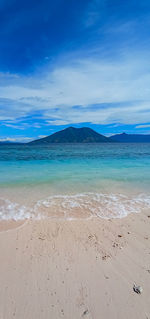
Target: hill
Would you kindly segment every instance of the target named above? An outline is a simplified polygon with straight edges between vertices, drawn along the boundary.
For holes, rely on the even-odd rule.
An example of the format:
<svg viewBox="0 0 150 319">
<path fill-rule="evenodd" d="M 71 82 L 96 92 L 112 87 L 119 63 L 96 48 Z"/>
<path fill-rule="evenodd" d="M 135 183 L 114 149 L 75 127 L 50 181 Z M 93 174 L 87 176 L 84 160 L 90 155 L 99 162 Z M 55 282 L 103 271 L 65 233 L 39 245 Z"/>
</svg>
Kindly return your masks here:
<svg viewBox="0 0 150 319">
<path fill-rule="evenodd" d="M 121 133 L 123 134 L 118 134 L 111 136 L 111 140 L 118 141 L 116 142 L 129 143 L 150 143 L 150 135 L 138 134 L 131 134 Z"/>
<path fill-rule="evenodd" d="M 37 144 L 56 143 L 108 143 L 113 142 L 115 141 L 111 141 L 111 139 L 102 135 L 98 133 L 92 129 L 87 127 L 79 128 L 69 127 L 65 129 L 55 133 L 51 135 L 44 138 L 33 141 L 28 144 Z"/>
</svg>

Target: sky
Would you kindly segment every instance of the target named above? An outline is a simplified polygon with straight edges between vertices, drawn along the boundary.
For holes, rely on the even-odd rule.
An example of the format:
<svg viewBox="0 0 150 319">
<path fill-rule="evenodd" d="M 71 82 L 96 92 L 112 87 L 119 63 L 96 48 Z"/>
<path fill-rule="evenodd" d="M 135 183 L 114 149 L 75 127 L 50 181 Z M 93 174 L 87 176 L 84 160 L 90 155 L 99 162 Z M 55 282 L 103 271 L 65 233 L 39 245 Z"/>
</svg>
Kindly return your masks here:
<svg viewBox="0 0 150 319">
<path fill-rule="evenodd" d="M 150 134 L 150 0 L 61 0 L 0 0 L 0 140 L 27 142 L 34 139 L 43 137 L 70 126 L 80 127 L 85 126 L 91 127 L 100 133 L 108 136 L 122 132 L 138 134 Z"/>
</svg>

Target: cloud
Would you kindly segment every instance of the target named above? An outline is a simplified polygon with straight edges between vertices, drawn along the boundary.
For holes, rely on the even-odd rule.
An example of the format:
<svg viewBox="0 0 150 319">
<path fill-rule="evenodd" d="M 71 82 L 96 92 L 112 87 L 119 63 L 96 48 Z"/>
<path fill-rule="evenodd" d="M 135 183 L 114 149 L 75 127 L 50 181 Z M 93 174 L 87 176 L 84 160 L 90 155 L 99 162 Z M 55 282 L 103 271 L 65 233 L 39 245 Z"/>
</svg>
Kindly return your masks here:
<svg viewBox="0 0 150 319">
<path fill-rule="evenodd" d="M 68 125 L 70 122 L 68 118 L 68 121 L 60 120 L 51 120 L 47 121 L 48 124 L 56 126 L 63 125 Z M 71 122 L 72 124 L 72 119 Z"/>
<path fill-rule="evenodd" d="M 0 121 L 7 121 L 9 120 L 14 121 L 20 118 L 25 118 L 29 116 L 34 116 L 35 113 L 40 114 L 45 124 L 58 125 L 66 125 L 72 123 L 79 123 L 88 122 L 96 124 L 142 124 L 147 123 L 147 119 L 150 115 L 150 91 L 149 87 L 150 79 L 150 70 L 148 62 L 148 58 L 144 52 L 140 54 L 132 54 L 134 55 L 125 54 L 117 60 L 95 59 L 90 58 L 73 60 L 68 60 L 67 64 L 60 64 L 51 68 L 49 66 L 44 70 L 28 77 L 10 74 L 3 74 L 3 84 L 0 88 Z M 35 127 L 39 127 L 39 123 L 35 123 Z"/>
<path fill-rule="evenodd" d="M 47 135 L 39 135 L 38 138 L 43 138 L 47 137 Z"/>
<path fill-rule="evenodd" d="M 25 137 L 21 136 L 19 137 L 8 137 L 0 138 L 0 142 L 15 142 L 26 143 L 31 141 L 35 139 L 31 137 Z"/>
<path fill-rule="evenodd" d="M 26 128 L 19 125 L 15 125 L 11 124 L 4 123 L 6 124 L 3 124 L 4 126 L 9 127 L 15 129 L 23 130 Z"/>
<path fill-rule="evenodd" d="M 149 103 L 145 103 L 141 102 L 134 105 L 132 103 L 128 103 L 125 105 L 120 106 L 113 104 L 108 107 L 103 108 L 100 104 L 96 108 L 92 107 L 80 107 L 68 109 L 66 113 L 65 112 L 65 108 L 58 109 L 55 113 L 56 120 L 49 120 L 48 123 L 52 125 L 63 125 L 81 123 L 87 122 L 95 124 L 113 124 L 111 123 L 134 124 L 139 123 L 140 119 L 143 123 L 145 119 L 147 123 L 147 119 L 150 113 Z M 52 110 L 46 112 L 45 116 L 49 118 L 52 113 L 53 115 Z M 58 119 L 64 117 L 65 120 Z M 64 114 L 65 113 L 65 117 Z"/>
<path fill-rule="evenodd" d="M 150 124 L 145 124 L 143 125 L 137 125 L 136 128 L 150 128 Z"/>
</svg>

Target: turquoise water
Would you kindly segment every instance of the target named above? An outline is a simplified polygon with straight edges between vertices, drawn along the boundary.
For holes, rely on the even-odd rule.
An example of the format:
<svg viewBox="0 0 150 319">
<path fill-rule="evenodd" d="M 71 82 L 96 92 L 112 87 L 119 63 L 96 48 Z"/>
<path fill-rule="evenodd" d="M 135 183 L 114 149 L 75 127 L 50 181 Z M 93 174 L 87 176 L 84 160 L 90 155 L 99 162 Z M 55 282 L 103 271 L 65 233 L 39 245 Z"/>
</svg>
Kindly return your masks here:
<svg viewBox="0 0 150 319">
<path fill-rule="evenodd" d="M 25 202 L 30 202 L 30 196 L 32 192 L 31 199 L 34 199 L 34 212 L 32 211 L 33 216 L 38 205 L 38 215 L 40 206 L 42 212 L 46 200 L 47 210 L 46 214 L 51 210 L 56 211 L 60 211 L 60 215 L 72 211 L 79 209 L 88 210 L 90 205 L 90 213 L 101 210 L 101 215 L 108 217 L 108 205 L 110 210 L 111 206 L 115 205 L 110 215 L 121 216 L 121 208 L 124 215 L 138 209 L 139 205 L 133 205 L 133 202 L 140 199 L 140 209 L 142 204 L 149 208 L 150 184 L 150 144 L 82 144 L 64 145 L 58 145 L 40 146 L 18 145 L 0 145 L 0 174 L 1 210 L 1 216 L 3 219 L 6 212 L 7 217 L 10 213 L 8 210 L 8 205 L 18 205 L 13 208 L 15 216 L 20 208 L 26 207 Z M 19 206 L 22 198 L 24 206 Z M 116 212 L 119 206 L 119 213 Z"/>
</svg>

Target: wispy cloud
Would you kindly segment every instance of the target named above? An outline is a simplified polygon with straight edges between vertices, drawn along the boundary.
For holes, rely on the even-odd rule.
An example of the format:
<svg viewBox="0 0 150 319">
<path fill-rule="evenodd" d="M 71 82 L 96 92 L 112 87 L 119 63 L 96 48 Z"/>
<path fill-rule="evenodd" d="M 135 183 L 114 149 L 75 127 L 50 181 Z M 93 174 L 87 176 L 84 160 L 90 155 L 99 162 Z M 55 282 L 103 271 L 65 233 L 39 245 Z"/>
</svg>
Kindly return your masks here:
<svg viewBox="0 0 150 319">
<path fill-rule="evenodd" d="M 19 125 L 15 125 L 6 123 L 2 125 L 5 125 L 3 126 L 9 127 L 15 129 L 23 130 L 26 128 Z"/>
<path fill-rule="evenodd" d="M 150 124 L 144 124 L 142 125 L 137 125 L 136 128 L 150 128 Z"/>
<path fill-rule="evenodd" d="M 39 135 L 38 138 L 43 138 L 47 137 L 47 135 Z"/>
<path fill-rule="evenodd" d="M 17 142 L 22 143 L 26 143 L 31 141 L 35 139 L 31 137 L 26 137 L 20 136 L 18 137 L 8 137 L 0 138 L 0 142 L 14 142 L 19 143 Z"/>
<path fill-rule="evenodd" d="M 71 123 L 79 123 L 88 122 L 96 124 L 109 124 L 113 123 L 130 124 L 142 124 L 147 123 L 147 119 L 150 115 L 150 91 L 149 87 L 150 79 L 150 69 L 148 66 L 148 58 L 144 52 L 139 55 L 126 55 L 116 61 L 110 61 L 99 59 L 94 60 L 89 58 L 71 61 L 66 65 L 57 66 L 53 70 L 47 71 L 48 69 L 29 78 L 8 74 L 7 75 L 3 84 L 0 88 L 0 117 L 1 121 L 7 121 L 6 125 L 14 125 L 7 120 L 13 121 L 22 117 L 26 118 L 35 112 L 40 112 L 41 116 L 48 124 L 57 125 L 65 125 Z M 40 127 L 38 121 L 34 127 Z"/>
</svg>

